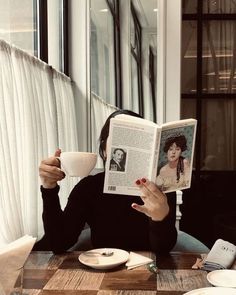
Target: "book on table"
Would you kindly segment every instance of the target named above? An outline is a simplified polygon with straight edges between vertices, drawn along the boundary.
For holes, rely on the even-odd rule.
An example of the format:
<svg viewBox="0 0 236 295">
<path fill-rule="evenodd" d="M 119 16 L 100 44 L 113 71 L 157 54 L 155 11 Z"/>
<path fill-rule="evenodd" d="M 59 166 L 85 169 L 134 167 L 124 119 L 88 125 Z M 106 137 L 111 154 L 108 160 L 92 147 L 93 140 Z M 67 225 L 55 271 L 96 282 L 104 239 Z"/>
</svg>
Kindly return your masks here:
<svg viewBox="0 0 236 295">
<path fill-rule="evenodd" d="M 197 122 L 195 119 L 187 119 L 169 122 L 159 125 L 151 121 L 137 117 L 121 114 L 111 119 L 106 151 L 107 155 L 104 186 L 104 193 L 131 195 L 140 195 L 139 189 L 135 183 L 136 179 L 146 178 L 156 184 L 165 193 L 189 188 L 191 183 L 192 170 L 195 142 Z"/>
</svg>

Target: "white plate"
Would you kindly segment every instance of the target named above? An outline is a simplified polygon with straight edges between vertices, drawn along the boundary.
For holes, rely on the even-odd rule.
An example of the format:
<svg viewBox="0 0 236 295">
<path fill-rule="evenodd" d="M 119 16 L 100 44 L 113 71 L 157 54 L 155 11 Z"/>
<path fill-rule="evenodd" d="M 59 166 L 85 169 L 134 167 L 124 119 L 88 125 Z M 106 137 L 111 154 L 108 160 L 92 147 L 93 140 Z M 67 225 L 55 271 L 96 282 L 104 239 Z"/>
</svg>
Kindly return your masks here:
<svg viewBox="0 0 236 295">
<path fill-rule="evenodd" d="M 128 260 L 129 256 L 129 252 L 120 249 L 112 248 L 101 248 L 97 249 L 94 249 L 89 251 L 83 252 L 85 253 L 80 254 L 78 258 L 80 262 L 87 266 L 97 269 L 110 269 L 120 265 L 124 263 Z M 95 255 L 93 257 L 93 252 L 97 253 L 101 253 L 108 250 L 114 252 L 113 255 L 108 257 Z M 90 254 L 88 255 L 85 254 Z"/>
<path fill-rule="evenodd" d="M 186 293 L 183 294 L 185 295 L 235 295 L 236 293 L 236 289 L 224 287 L 209 287 L 205 288 L 202 288 L 193 290 Z"/>
<path fill-rule="evenodd" d="M 229 270 L 216 270 L 211 272 L 207 274 L 207 278 L 210 283 L 215 286 L 223 287 L 227 287 L 236 288 L 236 270 L 231 270 L 227 269 Z"/>
</svg>

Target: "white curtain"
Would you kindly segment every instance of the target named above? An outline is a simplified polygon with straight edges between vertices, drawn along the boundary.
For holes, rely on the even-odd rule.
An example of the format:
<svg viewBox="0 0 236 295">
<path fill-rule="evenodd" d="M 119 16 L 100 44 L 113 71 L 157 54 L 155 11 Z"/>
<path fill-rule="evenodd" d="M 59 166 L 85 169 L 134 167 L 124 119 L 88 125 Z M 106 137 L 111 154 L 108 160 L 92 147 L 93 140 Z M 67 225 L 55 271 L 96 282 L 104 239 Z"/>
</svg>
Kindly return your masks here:
<svg viewBox="0 0 236 295">
<path fill-rule="evenodd" d="M 73 91 L 72 87 L 72 83 L 69 77 L 63 74 L 53 70 L 53 82 L 56 98 L 57 122 L 58 146 L 62 151 L 78 151 L 78 136 L 77 129 L 75 108 Z M 80 179 L 76 177 L 70 178 L 68 177 L 63 180 L 59 194 L 62 207 L 64 207 L 66 204 L 68 196 L 72 188 Z"/>
<path fill-rule="evenodd" d="M 98 153 L 99 143 L 99 138 L 101 130 L 106 120 L 110 114 L 116 110 L 118 110 L 118 108 L 114 106 L 107 103 L 95 94 L 91 93 L 92 114 L 92 151 Z M 95 167 L 99 168 L 103 168 L 103 163 L 100 157 L 98 157 L 97 166 Z"/>
<path fill-rule="evenodd" d="M 38 174 L 38 168 L 40 161 L 44 158 L 54 154 L 56 148 L 78 150 L 77 132 L 75 123 L 74 102 L 71 81 L 62 74 L 57 72 L 43 62 L 19 49 L 0 40 L 0 184 L 0 244 L 8 243 L 26 234 L 39 237 L 43 234 L 42 223 L 42 204 L 40 190 L 40 180 Z M 69 183 L 64 185 L 69 190 Z"/>
</svg>

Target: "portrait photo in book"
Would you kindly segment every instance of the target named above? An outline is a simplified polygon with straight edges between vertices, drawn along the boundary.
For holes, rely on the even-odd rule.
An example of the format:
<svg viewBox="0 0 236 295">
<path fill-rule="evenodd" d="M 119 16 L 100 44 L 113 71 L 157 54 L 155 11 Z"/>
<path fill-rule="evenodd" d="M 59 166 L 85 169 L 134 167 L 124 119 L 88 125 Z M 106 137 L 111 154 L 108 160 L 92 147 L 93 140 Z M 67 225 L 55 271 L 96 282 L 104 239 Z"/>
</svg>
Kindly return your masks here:
<svg viewBox="0 0 236 295">
<path fill-rule="evenodd" d="M 111 151 L 111 157 L 109 169 L 111 171 L 119 171 L 123 172 L 125 171 L 126 157 L 127 151 L 122 148 L 112 148 Z"/>
<path fill-rule="evenodd" d="M 160 144 L 160 150 L 157 171 L 156 183 L 160 189 L 164 192 L 176 190 L 190 187 L 191 175 L 191 170 L 193 154 L 193 137 L 194 133 L 193 130 L 194 126 L 190 125 L 190 126 L 177 127 L 177 128 L 169 130 L 163 130 L 161 137 Z"/>
</svg>

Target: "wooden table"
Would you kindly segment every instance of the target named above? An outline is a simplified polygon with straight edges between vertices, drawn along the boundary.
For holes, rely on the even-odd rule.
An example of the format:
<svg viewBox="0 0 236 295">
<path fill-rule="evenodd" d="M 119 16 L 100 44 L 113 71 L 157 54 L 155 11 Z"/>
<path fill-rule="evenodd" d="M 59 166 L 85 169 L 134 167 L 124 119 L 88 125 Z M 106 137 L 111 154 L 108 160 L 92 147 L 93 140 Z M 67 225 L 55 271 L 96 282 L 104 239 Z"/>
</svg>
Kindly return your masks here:
<svg viewBox="0 0 236 295">
<path fill-rule="evenodd" d="M 82 265 L 78 260 L 78 256 L 81 252 L 72 252 L 61 255 L 53 255 L 52 252 L 31 252 L 24 269 L 24 279 L 23 283 L 24 293 L 31 295 L 37 294 L 50 295 L 54 294 L 59 295 L 65 294 L 72 295 L 155 295 L 172 295 L 183 294 L 188 291 L 193 289 L 211 286 L 206 279 L 206 272 L 201 270 L 196 270 L 190 269 L 200 255 L 188 253 L 171 253 L 170 255 L 157 257 L 157 264 L 160 270 L 158 274 L 153 274 L 144 266 L 139 267 L 131 270 L 127 270 L 124 265 L 108 271 L 95 270 Z M 153 254 L 148 252 L 137 252 L 152 258 Z"/>
</svg>

